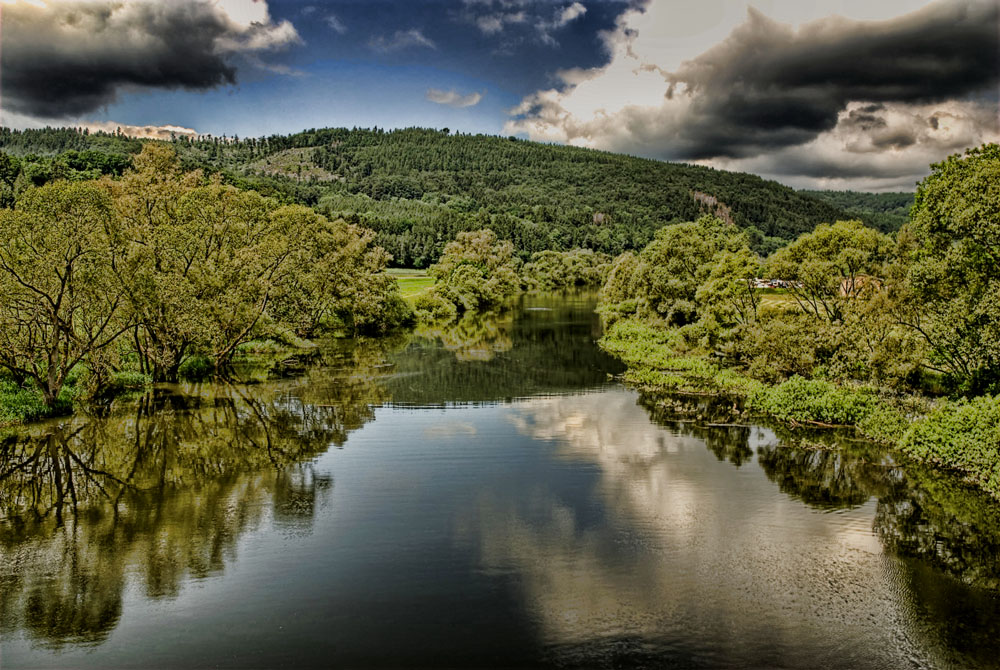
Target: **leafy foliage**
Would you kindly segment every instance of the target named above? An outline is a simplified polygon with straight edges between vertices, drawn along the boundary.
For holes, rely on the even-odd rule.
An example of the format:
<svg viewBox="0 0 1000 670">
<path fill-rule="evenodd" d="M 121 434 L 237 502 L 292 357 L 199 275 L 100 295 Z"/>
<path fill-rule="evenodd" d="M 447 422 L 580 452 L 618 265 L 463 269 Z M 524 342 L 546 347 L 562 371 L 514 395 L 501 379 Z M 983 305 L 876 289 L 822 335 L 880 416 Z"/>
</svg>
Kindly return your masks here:
<svg viewBox="0 0 1000 670">
<path fill-rule="evenodd" d="M 417 128 L 393 131 L 332 128 L 264 138 L 177 138 L 171 144 L 185 169 L 222 174 L 223 182 L 289 203 L 316 206 L 331 219 L 340 218 L 376 231 L 377 243 L 393 255 L 396 265 L 422 268 L 434 263 L 455 234 L 489 227 L 499 238 L 511 241 L 523 262 L 539 251 L 582 248 L 612 255 L 644 247 L 660 227 L 716 211 L 704 204 L 705 197 L 722 204 L 737 227 L 747 230 L 749 242 L 757 252 L 768 252 L 821 222 L 845 217 L 841 209 L 771 181 L 751 175 L 643 159 L 578 148 L 540 144 L 508 138 L 454 134 Z M 70 129 L 16 131 L 0 129 L 0 150 L 21 158 L 35 186 L 57 176 L 51 167 L 66 151 L 96 152 L 112 158 L 106 167 L 95 159 L 93 166 L 104 174 L 117 174 L 117 157 L 138 154 L 142 144 L 118 134 L 80 132 Z"/>
<path fill-rule="evenodd" d="M 916 458 L 966 473 L 980 485 L 995 496 L 1000 497 L 1000 396 L 982 396 L 969 401 L 946 403 L 923 420 L 915 423 L 907 430 L 900 443 L 905 452 Z"/>
<path fill-rule="evenodd" d="M 924 338 L 932 349 L 934 363 L 955 378 L 963 391 L 973 393 L 1000 388 L 1000 145 L 990 144 L 949 158 L 932 166 L 932 174 L 919 185 L 910 223 L 901 235 L 908 263 L 903 292 L 904 322 Z"/>
<path fill-rule="evenodd" d="M 753 266 L 753 254 L 747 246 L 746 237 L 736 228 L 716 218 L 705 216 L 697 221 L 666 226 L 657 232 L 653 241 L 636 256 L 628 254 L 616 261 L 610 270 L 602 295 L 605 311 L 609 314 L 633 313 L 649 318 L 659 319 L 669 325 L 683 326 L 698 320 L 698 291 L 708 280 L 722 253 L 733 253 L 728 267 L 734 268 L 733 263 Z M 728 301 L 742 294 L 717 273 L 712 285 L 703 296 L 710 294 L 721 301 Z"/>
<path fill-rule="evenodd" d="M 789 291 L 803 309 L 819 318 L 837 321 L 843 318 L 845 305 L 859 296 L 863 292 L 874 292 L 879 290 L 892 246 L 891 239 L 864 225 L 859 221 L 839 221 L 831 225 L 822 224 L 810 233 L 805 233 L 788 246 L 777 251 L 768 261 L 764 272 L 769 276 L 789 281 Z"/>
<path fill-rule="evenodd" d="M 586 249 L 576 249 L 568 252 L 544 251 L 533 254 L 530 261 L 521 268 L 522 284 L 529 290 L 539 290 L 546 291 L 585 286 L 600 286 L 603 282 L 604 276 L 609 268 L 611 259 L 606 255 Z"/>
<path fill-rule="evenodd" d="M 429 274 L 437 280 L 432 291 L 455 306 L 458 311 L 470 311 L 499 305 L 520 291 L 519 262 L 514 256 L 512 243 L 505 241 L 500 241 L 490 229 L 473 232 L 458 233 L 457 239 L 446 246 L 440 260 L 429 269 Z"/>
<path fill-rule="evenodd" d="M 72 369 L 96 350 L 109 346 L 124 330 L 123 321 L 125 289 L 116 273 L 125 255 L 126 243 L 106 190 L 94 183 L 58 182 L 27 192 L 15 210 L 0 210 L 0 365 L 20 381 L 30 380 L 40 389 L 46 405 L 53 406 Z"/>
<path fill-rule="evenodd" d="M 144 379 L 175 380 L 183 364 L 216 368 L 228 365 L 240 344 L 256 337 L 277 334 L 288 340 L 326 330 L 381 333 L 408 320 L 410 310 L 399 297 L 395 281 L 383 271 L 390 257 L 373 243 L 375 234 L 340 221 L 330 221 L 304 206 L 281 206 L 253 191 L 242 191 L 196 172 L 184 172 L 169 145 L 148 144 L 119 181 L 59 181 L 22 192 L 15 209 L 0 210 L 0 363 L 16 386 L 39 394 L 50 411 L 60 402 L 72 375 L 86 369 L 84 383 L 95 396 L 113 387 L 127 388 Z M 20 394 L 9 389 L 3 394 L 13 405 L 23 405 Z"/>
</svg>

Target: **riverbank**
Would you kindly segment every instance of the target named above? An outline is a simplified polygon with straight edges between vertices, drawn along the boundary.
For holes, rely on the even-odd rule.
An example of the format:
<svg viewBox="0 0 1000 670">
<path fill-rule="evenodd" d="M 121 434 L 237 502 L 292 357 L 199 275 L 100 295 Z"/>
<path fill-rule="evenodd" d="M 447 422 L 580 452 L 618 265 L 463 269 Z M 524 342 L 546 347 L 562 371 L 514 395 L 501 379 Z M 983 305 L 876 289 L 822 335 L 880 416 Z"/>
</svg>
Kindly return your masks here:
<svg viewBox="0 0 1000 670">
<path fill-rule="evenodd" d="M 1000 500 L 1000 397 L 983 396 L 970 401 L 925 398 L 921 396 L 893 394 L 865 385 L 849 386 L 795 376 L 778 384 L 767 384 L 701 354 L 684 352 L 676 331 L 656 327 L 635 319 L 625 319 L 611 325 L 600 342 L 601 347 L 624 362 L 628 368 L 622 379 L 642 389 L 663 392 L 686 392 L 729 396 L 741 403 L 744 411 L 759 413 L 788 423 L 828 427 L 853 428 L 863 437 L 889 445 L 909 457 L 956 473 L 969 483 Z"/>
<path fill-rule="evenodd" d="M 41 392 L 30 382 L 20 384 L 0 371 L 0 428 L 13 428 L 46 419 L 72 415 L 76 410 L 75 405 L 80 399 L 91 395 L 87 388 L 88 371 L 85 364 L 79 364 L 69 377 L 56 405 L 52 408 L 45 405 Z M 236 347 L 237 354 L 232 363 L 245 375 L 249 370 L 251 380 L 261 381 L 260 376 L 275 368 L 287 373 L 311 347 L 311 343 L 303 340 L 289 344 L 278 343 L 270 340 L 252 340 Z M 416 297 L 427 292 L 435 280 L 422 269 L 390 268 L 385 271 L 395 280 L 400 296 L 411 305 Z M 149 375 L 133 369 L 115 372 L 102 390 L 102 399 L 109 400 L 122 394 L 140 392 L 153 387 L 153 378 Z M 211 361 L 204 356 L 190 356 L 178 371 L 181 381 L 202 381 L 215 373 Z M 292 359 L 293 365 L 284 365 Z"/>
</svg>

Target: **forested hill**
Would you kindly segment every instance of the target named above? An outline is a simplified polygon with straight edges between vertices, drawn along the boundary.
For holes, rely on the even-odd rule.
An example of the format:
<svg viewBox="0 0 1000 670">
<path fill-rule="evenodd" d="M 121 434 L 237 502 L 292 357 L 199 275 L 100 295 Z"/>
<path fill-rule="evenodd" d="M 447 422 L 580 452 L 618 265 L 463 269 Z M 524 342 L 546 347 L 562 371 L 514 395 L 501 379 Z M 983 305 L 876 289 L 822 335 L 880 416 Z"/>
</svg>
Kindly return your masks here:
<svg viewBox="0 0 1000 670">
<path fill-rule="evenodd" d="M 851 217 L 863 220 L 866 224 L 886 233 L 898 231 L 908 219 L 910 210 L 914 203 L 915 192 L 901 192 L 869 193 L 850 191 L 820 191 L 802 190 L 801 193 L 821 200 L 848 213 Z"/>
<path fill-rule="evenodd" d="M 576 148 L 482 135 L 464 135 L 426 129 L 382 130 L 323 129 L 266 138 L 178 138 L 172 141 L 186 167 L 221 172 L 227 181 L 285 199 L 304 203 L 375 229 L 397 264 L 423 266 L 432 262 L 457 231 L 490 226 L 502 237 L 512 240 L 522 257 L 543 249 L 566 249 L 581 246 L 613 254 L 644 247 L 656 229 L 670 222 L 690 220 L 710 211 L 749 231 L 758 250 L 767 252 L 820 223 L 848 217 L 843 208 L 757 176 Z M 79 132 L 73 129 L 5 130 L 0 130 L 0 149 L 13 157 L 0 166 L 0 186 L 11 198 L 26 185 L 60 177 L 83 178 L 103 173 L 118 175 L 142 142 L 116 134 Z"/>
</svg>

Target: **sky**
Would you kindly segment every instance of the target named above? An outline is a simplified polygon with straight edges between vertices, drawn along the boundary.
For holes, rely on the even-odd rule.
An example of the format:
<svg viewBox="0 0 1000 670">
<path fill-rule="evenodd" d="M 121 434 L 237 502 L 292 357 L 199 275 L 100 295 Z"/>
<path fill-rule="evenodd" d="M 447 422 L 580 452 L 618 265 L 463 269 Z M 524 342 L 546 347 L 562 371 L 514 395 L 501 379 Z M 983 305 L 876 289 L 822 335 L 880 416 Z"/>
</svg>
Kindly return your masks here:
<svg viewBox="0 0 1000 670">
<path fill-rule="evenodd" d="M 755 173 L 800 188 L 911 190 L 935 162 L 971 146 L 1000 141 L 1000 0 L 470 0 L 0 0 L 0 124 L 17 128 L 66 125 L 160 133 L 180 132 L 247 137 L 333 126 L 394 128 L 417 126 L 520 137 Z"/>
</svg>

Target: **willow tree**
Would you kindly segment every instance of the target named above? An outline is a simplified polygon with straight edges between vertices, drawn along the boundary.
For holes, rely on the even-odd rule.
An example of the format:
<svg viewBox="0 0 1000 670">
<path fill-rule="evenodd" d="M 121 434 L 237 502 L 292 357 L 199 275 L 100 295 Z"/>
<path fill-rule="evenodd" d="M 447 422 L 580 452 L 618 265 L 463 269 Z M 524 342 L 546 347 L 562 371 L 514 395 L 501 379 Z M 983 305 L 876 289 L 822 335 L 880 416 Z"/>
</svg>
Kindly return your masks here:
<svg viewBox="0 0 1000 670">
<path fill-rule="evenodd" d="M 485 229 L 476 231 L 458 233 L 455 240 L 446 245 L 439 261 L 429 269 L 429 274 L 436 279 L 434 291 L 460 309 L 466 311 L 498 305 L 517 293 L 520 289 L 519 262 L 515 256 L 513 244 L 508 241 L 500 241 L 492 230 Z"/>
<path fill-rule="evenodd" d="M 653 240 L 636 256 L 624 254 L 613 263 L 602 293 L 602 313 L 623 315 L 632 314 L 660 319 L 670 325 L 680 326 L 697 321 L 700 315 L 697 294 L 699 289 L 708 279 L 715 264 L 713 259 L 722 251 L 738 251 L 746 246 L 746 238 L 737 228 L 714 217 L 704 216 L 696 221 L 669 225 L 658 230 Z"/>
<path fill-rule="evenodd" d="M 788 290 L 804 311 L 820 319 L 836 322 L 843 319 L 846 307 L 857 298 L 872 292 L 884 282 L 887 265 L 893 254 L 892 239 L 858 221 L 838 221 L 833 224 L 821 224 L 812 232 L 804 234 L 789 245 L 777 251 L 767 262 L 765 272 L 774 278 L 790 281 Z"/>
<path fill-rule="evenodd" d="M 123 309 L 125 298 L 122 279 L 128 279 L 124 256 L 126 245 L 107 190 L 95 182 L 60 182 L 25 191 L 14 210 L 0 210 L 0 364 L 18 380 L 33 380 L 48 407 L 54 407 L 72 369 L 94 352 L 111 344 L 129 325 Z"/>
<path fill-rule="evenodd" d="M 353 332 L 380 332 L 396 326 L 409 317 L 409 309 L 399 296 L 397 281 L 384 271 L 391 257 L 380 247 L 375 245 L 375 232 L 339 220 L 331 221 L 307 207 L 294 205 L 280 208 L 272 213 L 272 221 L 289 240 L 291 256 L 286 268 L 276 279 L 270 315 L 280 324 L 290 327 L 300 337 L 310 337 L 325 329 L 343 329 Z"/>
<path fill-rule="evenodd" d="M 759 257 L 747 246 L 734 250 L 724 249 L 713 256 L 709 273 L 703 284 L 697 289 L 696 298 L 703 311 L 711 314 L 720 325 L 736 324 L 747 325 L 756 320 L 760 303 L 760 296 L 753 283 L 759 272 L 761 265 Z"/>
<path fill-rule="evenodd" d="M 248 339 L 267 310 L 275 280 L 292 255 L 294 241 L 271 216 L 276 204 L 254 192 L 240 191 L 212 179 L 206 183 L 199 173 L 183 173 L 171 148 L 149 144 L 134 161 L 135 168 L 114 184 L 115 202 L 130 242 L 129 264 L 136 268 L 130 280 L 124 283 L 129 292 L 129 304 L 135 324 L 132 340 L 149 372 L 158 380 L 173 380 L 185 359 L 194 354 L 210 356 L 218 363 L 226 362 L 238 345 Z"/>
</svg>

